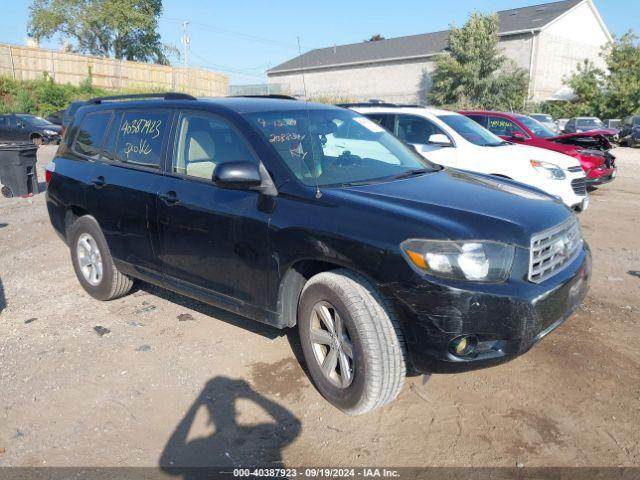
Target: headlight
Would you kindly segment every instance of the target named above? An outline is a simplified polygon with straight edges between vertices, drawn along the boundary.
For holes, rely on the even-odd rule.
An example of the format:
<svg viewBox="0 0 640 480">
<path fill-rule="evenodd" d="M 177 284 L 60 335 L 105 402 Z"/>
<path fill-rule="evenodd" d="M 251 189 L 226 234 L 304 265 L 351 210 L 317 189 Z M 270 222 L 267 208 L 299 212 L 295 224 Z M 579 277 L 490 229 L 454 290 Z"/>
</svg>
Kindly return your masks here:
<svg viewBox="0 0 640 480">
<path fill-rule="evenodd" d="M 516 247 L 496 242 L 488 241 L 451 241 L 410 239 L 405 241 L 400 245 L 405 258 L 416 271 L 444 278 L 484 282 L 498 282 L 506 280 L 510 273 Z"/>
<path fill-rule="evenodd" d="M 604 157 L 604 153 L 602 151 L 590 149 L 577 149 L 576 152 L 582 155 L 600 157 Z"/>
<path fill-rule="evenodd" d="M 51 130 L 44 130 L 43 132 L 47 135 L 56 135 L 58 132 Z"/>
<path fill-rule="evenodd" d="M 534 160 L 531 160 L 530 163 L 535 168 L 537 172 L 543 174 L 546 178 L 554 180 L 561 180 L 566 178 L 565 174 L 561 167 L 557 165 L 551 163 Z"/>
</svg>

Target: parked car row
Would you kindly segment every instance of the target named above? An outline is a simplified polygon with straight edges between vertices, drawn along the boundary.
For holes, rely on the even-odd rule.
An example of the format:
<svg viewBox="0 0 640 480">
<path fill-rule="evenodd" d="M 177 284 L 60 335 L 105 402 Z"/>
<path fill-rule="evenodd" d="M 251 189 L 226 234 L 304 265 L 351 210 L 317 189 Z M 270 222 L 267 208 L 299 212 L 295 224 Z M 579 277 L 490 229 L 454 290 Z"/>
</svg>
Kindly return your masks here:
<svg viewBox="0 0 640 480">
<path fill-rule="evenodd" d="M 326 400 L 349 414 L 362 414 L 390 402 L 399 394 L 406 374 L 461 372 L 500 364 L 524 353 L 571 316 L 589 290 L 592 257 L 571 207 L 586 208 L 585 175 L 577 157 L 503 140 L 463 114 L 441 110 L 377 106 L 348 109 L 281 98 L 226 98 L 199 100 L 184 94 L 156 94 L 147 98 L 98 98 L 80 105 L 71 117 L 58 152 L 46 170 L 48 212 L 53 227 L 68 246 L 79 283 L 94 298 L 107 301 L 128 294 L 136 278 L 156 284 L 278 328 L 297 328 L 309 376 Z"/>
<path fill-rule="evenodd" d="M 587 184 L 594 185 L 605 183 L 615 178 L 616 174 L 615 157 L 610 151 L 612 144 L 599 130 L 589 132 L 569 133 L 557 135 L 529 116 L 513 113 L 478 111 L 461 112 L 500 137 L 515 143 L 548 149 L 576 158 L 580 163 L 587 177 Z"/>
<path fill-rule="evenodd" d="M 514 180 L 559 197 L 568 206 L 578 211 L 586 210 L 588 203 L 585 175 L 579 161 L 571 157 L 550 150 L 519 145 L 501 138 L 464 115 L 451 111 L 420 107 L 397 107 L 388 105 L 356 106 L 352 108 L 391 132 L 404 142 L 414 146 L 423 157 L 437 164 Z M 347 151 L 354 148 L 353 142 L 343 142 L 337 137 L 335 148 Z M 499 119 L 494 122 L 501 122 L 510 127 L 513 123 Z"/>
</svg>

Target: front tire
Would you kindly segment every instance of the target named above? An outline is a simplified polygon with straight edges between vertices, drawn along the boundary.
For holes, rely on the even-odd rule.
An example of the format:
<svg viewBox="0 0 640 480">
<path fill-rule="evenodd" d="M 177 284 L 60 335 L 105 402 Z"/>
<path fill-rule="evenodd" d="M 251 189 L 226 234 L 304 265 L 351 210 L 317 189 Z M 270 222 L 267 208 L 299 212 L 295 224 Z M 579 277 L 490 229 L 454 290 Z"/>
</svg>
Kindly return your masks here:
<svg viewBox="0 0 640 480">
<path fill-rule="evenodd" d="M 70 228 L 69 235 L 69 242 L 71 257 L 76 275 L 83 288 L 93 297 L 99 300 L 111 300 L 124 296 L 130 291 L 133 284 L 133 279 L 119 271 L 113 261 L 103 234 L 96 220 L 92 216 L 86 215 L 77 219 Z"/>
<path fill-rule="evenodd" d="M 351 415 L 363 414 L 388 403 L 395 399 L 401 389 L 406 375 L 404 338 L 392 308 L 367 280 L 347 270 L 341 269 L 315 275 L 306 283 L 301 295 L 298 311 L 298 326 L 302 348 L 310 376 L 320 393 L 333 405 Z"/>
<path fill-rule="evenodd" d="M 39 135 L 34 135 L 31 139 L 32 143 L 38 147 L 42 146 L 44 143 L 44 138 Z"/>
</svg>

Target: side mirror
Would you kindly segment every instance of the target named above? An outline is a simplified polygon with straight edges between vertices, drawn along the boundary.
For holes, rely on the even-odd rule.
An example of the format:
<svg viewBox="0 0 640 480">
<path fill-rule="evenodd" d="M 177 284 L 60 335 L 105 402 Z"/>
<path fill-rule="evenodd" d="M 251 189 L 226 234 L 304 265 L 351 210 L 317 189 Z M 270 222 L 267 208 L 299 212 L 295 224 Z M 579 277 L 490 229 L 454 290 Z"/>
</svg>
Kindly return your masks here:
<svg viewBox="0 0 640 480">
<path fill-rule="evenodd" d="M 215 167 L 212 177 L 213 182 L 220 187 L 232 189 L 249 189 L 253 187 L 257 187 L 261 185 L 262 181 L 258 165 L 252 162 L 244 161 L 235 161 L 233 162 L 225 162 Z"/>
<path fill-rule="evenodd" d="M 526 139 L 525 135 L 522 132 L 516 131 L 512 133 L 511 138 L 516 141 L 522 141 L 526 140 Z"/>
<path fill-rule="evenodd" d="M 451 142 L 450 140 L 446 135 L 442 134 L 433 134 L 429 136 L 428 143 L 431 144 L 439 145 L 444 146 L 451 146 Z"/>
</svg>

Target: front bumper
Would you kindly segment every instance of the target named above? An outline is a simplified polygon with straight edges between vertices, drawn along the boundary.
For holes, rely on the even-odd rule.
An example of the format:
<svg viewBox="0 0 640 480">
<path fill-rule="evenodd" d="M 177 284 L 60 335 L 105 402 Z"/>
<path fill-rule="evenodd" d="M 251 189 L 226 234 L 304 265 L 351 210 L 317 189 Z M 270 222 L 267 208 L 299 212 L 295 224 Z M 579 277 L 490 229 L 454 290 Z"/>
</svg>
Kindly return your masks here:
<svg viewBox="0 0 640 480">
<path fill-rule="evenodd" d="M 586 242 L 584 249 L 569 265 L 553 277 L 539 284 L 532 283 L 524 278 L 511 280 L 502 284 L 474 284 L 472 290 L 469 284 L 447 285 L 420 277 L 409 283 L 386 285 L 386 293 L 393 301 L 402 322 L 410 361 L 414 371 L 424 373 L 450 373 L 466 371 L 493 366 L 512 359 L 524 353 L 568 318 L 580 304 L 588 291 L 591 274 L 591 255 Z M 459 357 L 449 351 L 450 342 L 462 335 L 474 335 L 479 341 L 477 350 L 471 356 Z M 516 261 L 522 267 L 528 260 L 527 254 L 521 253 Z"/>
<path fill-rule="evenodd" d="M 612 181 L 616 178 L 617 174 L 617 167 L 614 167 L 603 172 L 601 176 L 595 177 L 587 177 L 587 185 L 592 186 L 600 185 L 608 183 Z"/>
<path fill-rule="evenodd" d="M 558 197 L 565 205 L 574 210 L 584 211 L 589 203 L 584 201 L 588 198 L 586 188 L 585 177 L 583 171 L 577 172 L 570 172 L 566 171 L 566 178 L 561 180 L 546 180 L 535 185 L 533 185 L 551 195 Z"/>
<path fill-rule="evenodd" d="M 42 138 L 44 138 L 44 143 L 47 144 L 56 144 L 56 145 L 60 144 L 61 140 L 61 135 L 57 134 L 55 135 L 46 135 Z"/>
</svg>

